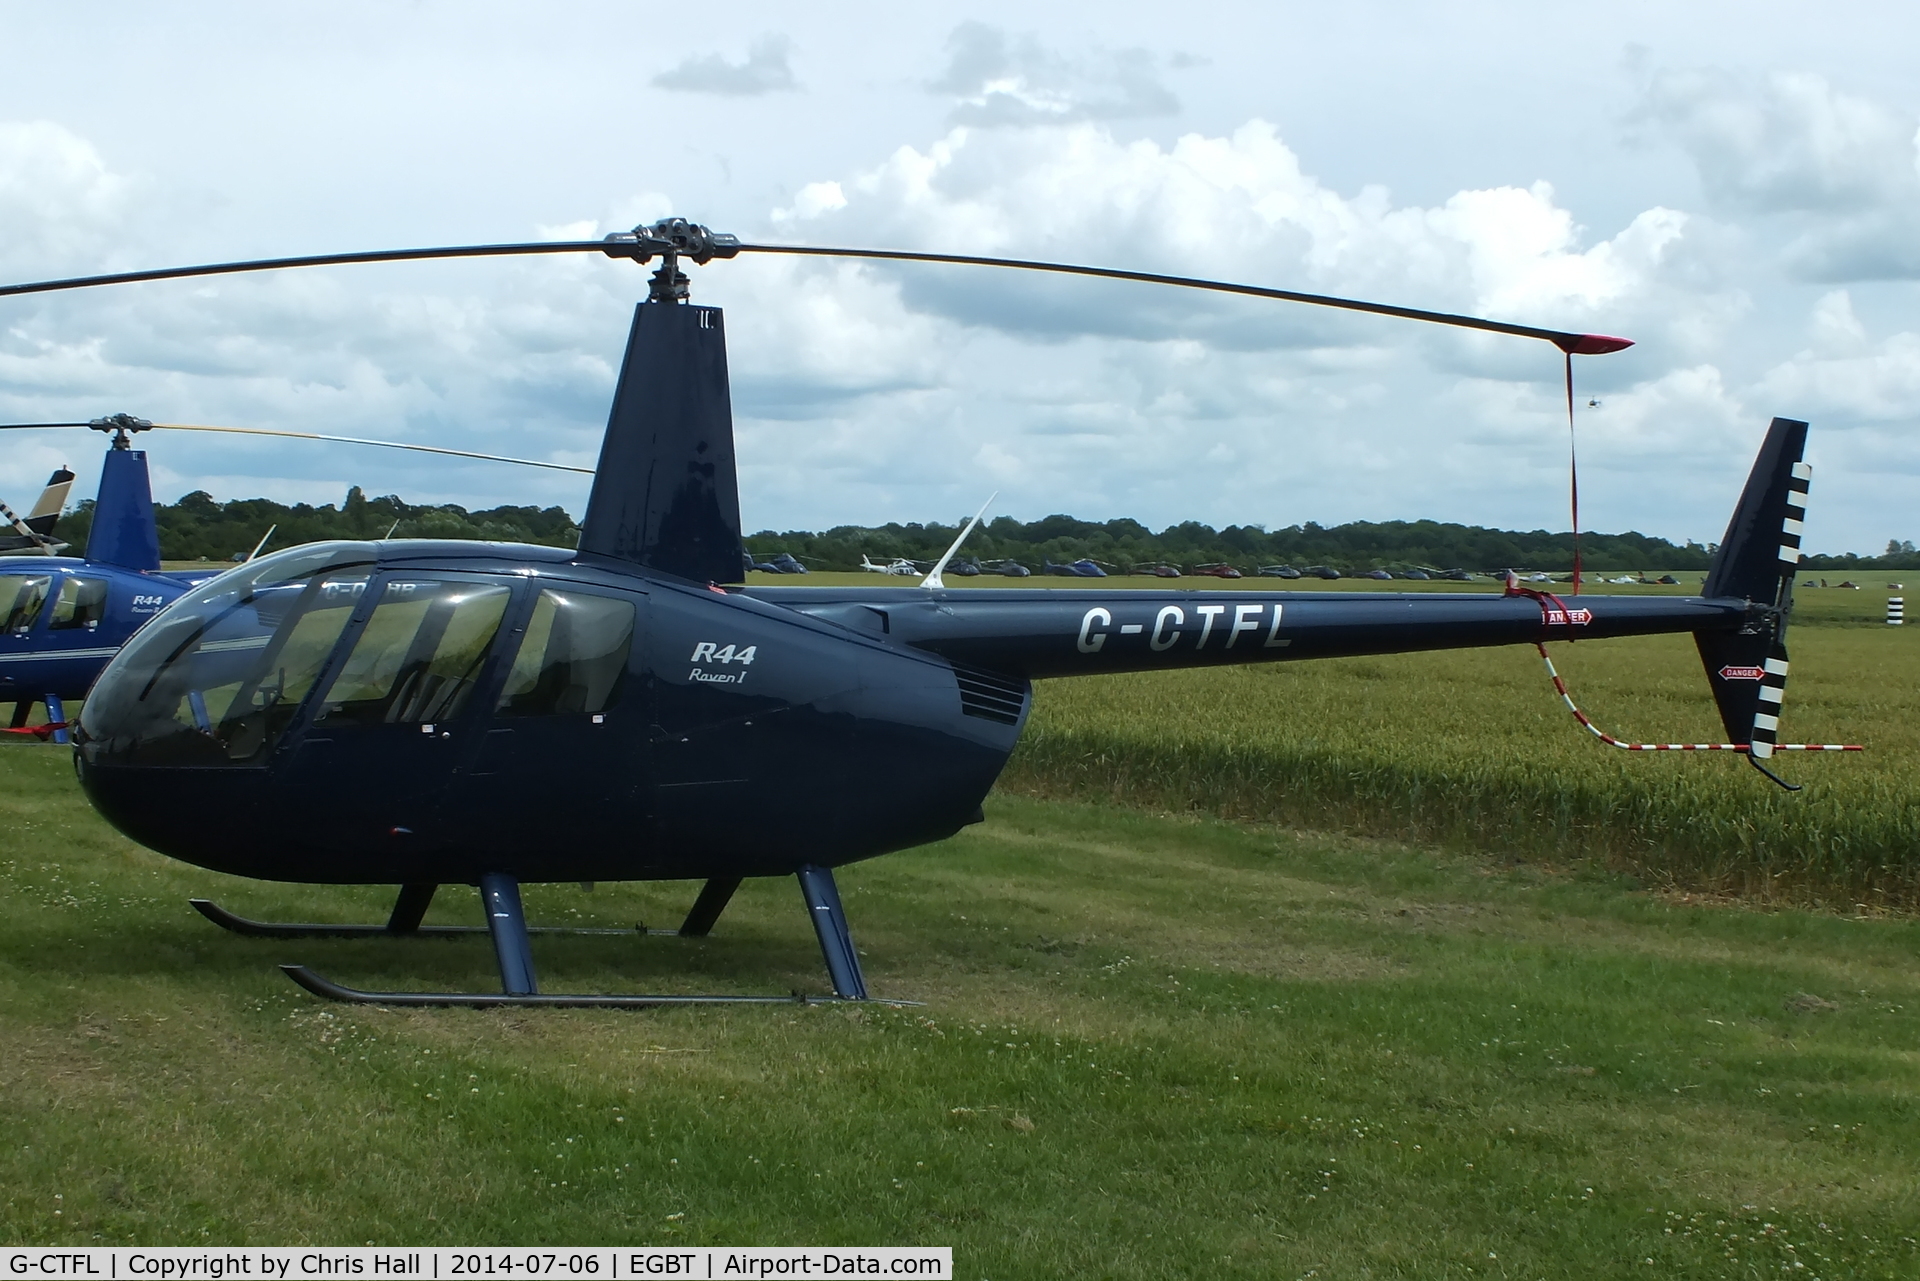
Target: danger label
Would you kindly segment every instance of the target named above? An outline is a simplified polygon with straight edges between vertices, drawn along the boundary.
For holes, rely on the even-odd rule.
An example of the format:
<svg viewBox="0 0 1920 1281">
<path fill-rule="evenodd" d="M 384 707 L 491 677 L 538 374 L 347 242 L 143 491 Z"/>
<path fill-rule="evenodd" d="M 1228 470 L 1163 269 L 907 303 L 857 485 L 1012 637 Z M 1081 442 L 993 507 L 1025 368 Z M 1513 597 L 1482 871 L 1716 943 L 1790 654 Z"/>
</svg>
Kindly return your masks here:
<svg viewBox="0 0 1920 1281">
<path fill-rule="evenodd" d="M 1762 679 L 1764 673 L 1762 668 L 1757 666 L 1734 666 L 1730 665 L 1722 667 L 1719 671 L 1719 676 L 1726 680 L 1747 680 L 1758 681 Z"/>
</svg>

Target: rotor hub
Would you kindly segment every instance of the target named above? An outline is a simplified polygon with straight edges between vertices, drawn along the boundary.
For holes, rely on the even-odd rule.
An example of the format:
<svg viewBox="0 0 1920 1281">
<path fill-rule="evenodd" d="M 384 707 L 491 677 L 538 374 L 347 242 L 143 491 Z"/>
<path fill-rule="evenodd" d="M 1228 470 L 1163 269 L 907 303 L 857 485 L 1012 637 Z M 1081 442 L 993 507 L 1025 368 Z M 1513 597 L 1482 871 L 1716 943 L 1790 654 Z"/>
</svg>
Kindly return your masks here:
<svg viewBox="0 0 1920 1281">
<path fill-rule="evenodd" d="M 604 252 L 609 256 L 628 258 L 645 265 L 658 255 L 663 261 L 650 280 L 648 302 L 670 304 L 687 302 L 689 295 L 689 279 L 679 268 L 678 260 L 683 256 L 700 265 L 717 258 L 730 259 L 739 253 L 742 244 L 735 235 L 714 232 L 703 225 L 677 217 L 635 227 L 631 232 L 615 233 L 606 236 Z"/>
<path fill-rule="evenodd" d="M 130 438 L 133 433 L 153 429 L 153 422 L 123 412 L 92 420 L 87 424 L 91 429 L 112 435 L 110 448 L 114 450 L 126 450 L 130 448 Z"/>
</svg>

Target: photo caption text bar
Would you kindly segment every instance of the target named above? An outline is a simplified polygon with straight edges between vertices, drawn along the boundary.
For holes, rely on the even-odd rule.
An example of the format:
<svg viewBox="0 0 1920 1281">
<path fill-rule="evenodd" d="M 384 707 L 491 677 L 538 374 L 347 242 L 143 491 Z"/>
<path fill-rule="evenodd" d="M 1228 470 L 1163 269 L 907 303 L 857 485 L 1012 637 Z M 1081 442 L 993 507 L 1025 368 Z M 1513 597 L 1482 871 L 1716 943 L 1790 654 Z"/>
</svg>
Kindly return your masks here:
<svg viewBox="0 0 1920 1281">
<path fill-rule="evenodd" d="M 777 1278 L 910 1278 L 951 1281 L 952 1247 L 646 1247 L 491 1248 L 267 1247 L 31 1247 L 0 1251 L 0 1281 L 20 1278 L 38 1281 L 387 1281 L 520 1281 L 526 1277 L 570 1281 L 642 1281 L 667 1277 L 680 1281 L 772 1281 Z"/>
</svg>

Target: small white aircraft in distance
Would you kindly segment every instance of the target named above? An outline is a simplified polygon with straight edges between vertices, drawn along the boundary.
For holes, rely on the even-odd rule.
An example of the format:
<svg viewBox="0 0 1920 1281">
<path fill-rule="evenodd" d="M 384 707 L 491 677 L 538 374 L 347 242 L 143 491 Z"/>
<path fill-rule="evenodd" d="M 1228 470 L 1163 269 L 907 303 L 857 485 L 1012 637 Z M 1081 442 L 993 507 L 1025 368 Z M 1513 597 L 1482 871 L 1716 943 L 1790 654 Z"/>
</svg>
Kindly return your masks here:
<svg viewBox="0 0 1920 1281">
<path fill-rule="evenodd" d="M 921 571 L 909 559 L 897 558 L 884 565 L 872 563 L 864 553 L 860 568 L 867 571 L 896 576 L 919 576 Z"/>
</svg>

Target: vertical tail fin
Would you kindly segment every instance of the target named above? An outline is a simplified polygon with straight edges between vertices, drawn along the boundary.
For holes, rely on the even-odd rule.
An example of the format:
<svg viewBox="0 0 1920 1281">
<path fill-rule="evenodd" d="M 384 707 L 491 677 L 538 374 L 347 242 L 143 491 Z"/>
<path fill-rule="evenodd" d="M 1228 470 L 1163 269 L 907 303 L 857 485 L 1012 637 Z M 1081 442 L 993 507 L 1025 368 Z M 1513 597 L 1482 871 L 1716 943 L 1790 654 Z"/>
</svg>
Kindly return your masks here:
<svg viewBox="0 0 1920 1281">
<path fill-rule="evenodd" d="M 722 313 L 718 308 L 652 301 L 638 304 L 582 527 L 580 551 L 615 557 L 698 582 L 736 583 L 744 580 L 738 491 Z"/>
<path fill-rule="evenodd" d="M 1798 565 L 1811 467 L 1802 460 L 1808 424 L 1775 417 L 1708 574 L 1704 595 L 1744 598 L 1754 606 L 1745 625 L 1738 632 L 1702 632 L 1694 634 L 1725 729 L 1732 742 L 1748 744 L 1750 762 L 1773 777 L 1763 763 L 1773 755 L 1788 667 L 1785 637 Z"/>
</svg>

